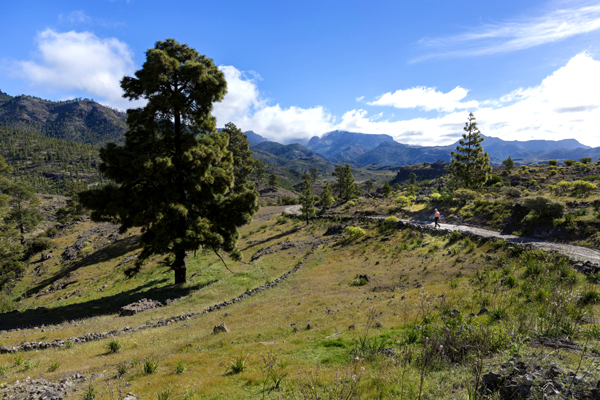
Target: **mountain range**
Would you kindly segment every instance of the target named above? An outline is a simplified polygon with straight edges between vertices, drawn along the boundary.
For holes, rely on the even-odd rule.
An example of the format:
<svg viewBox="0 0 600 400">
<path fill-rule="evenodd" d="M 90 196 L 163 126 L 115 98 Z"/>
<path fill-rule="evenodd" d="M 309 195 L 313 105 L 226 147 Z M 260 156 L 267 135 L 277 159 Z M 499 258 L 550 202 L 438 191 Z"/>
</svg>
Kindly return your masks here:
<svg viewBox="0 0 600 400">
<path fill-rule="evenodd" d="M 323 170 L 332 170 L 334 165 L 346 163 L 358 167 L 376 164 L 380 166 L 395 166 L 443 161 L 450 162 L 451 151 L 455 150 L 459 142 L 446 146 L 420 146 L 397 143 L 391 135 L 361 133 L 336 130 L 310 139 L 293 139 L 284 144 L 271 141 L 252 131 L 245 131 L 256 157 L 270 164 L 285 165 L 291 168 L 303 168 L 312 164 Z M 127 126 L 125 113 L 102 105 L 90 99 L 82 99 L 54 102 L 27 95 L 12 96 L 0 91 L 0 126 L 32 132 L 42 136 L 95 145 L 111 142 L 122 143 Z M 552 159 L 561 160 L 587 157 L 600 158 L 600 147 L 592 148 L 579 143 L 576 139 L 515 141 L 509 141 L 486 136 L 482 145 L 489 155 L 492 164 L 498 165 L 509 156 L 517 163 L 536 163 Z"/>
</svg>

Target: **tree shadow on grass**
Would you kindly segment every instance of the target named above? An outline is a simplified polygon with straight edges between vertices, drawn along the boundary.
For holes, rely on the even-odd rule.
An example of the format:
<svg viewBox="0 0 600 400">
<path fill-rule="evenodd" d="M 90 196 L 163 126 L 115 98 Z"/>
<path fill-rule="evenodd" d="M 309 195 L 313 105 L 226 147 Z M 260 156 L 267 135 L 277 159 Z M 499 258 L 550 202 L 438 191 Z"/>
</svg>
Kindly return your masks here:
<svg viewBox="0 0 600 400">
<path fill-rule="evenodd" d="M 139 237 L 133 236 L 116 241 L 113 243 L 100 249 L 84 258 L 76 261 L 49 277 L 41 281 L 31 288 L 27 290 L 29 296 L 35 295 L 48 286 L 61 279 L 66 277 L 71 273 L 81 268 L 109 261 L 112 259 L 122 256 L 140 247 L 139 242 Z"/>
<path fill-rule="evenodd" d="M 15 311 L 8 313 L 0 314 L 0 329 L 4 330 L 34 326 L 58 324 L 63 322 L 119 313 L 122 307 L 145 298 L 164 302 L 169 299 L 177 299 L 188 295 L 192 292 L 200 289 L 211 282 L 199 282 L 193 285 L 168 285 L 156 288 L 149 288 L 158 284 L 164 284 L 173 278 L 165 277 L 157 281 L 148 282 L 130 290 L 104 297 L 79 303 L 49 309 L 42 307 L 21 312 Z M 123 318 L 123 325 L 127 324 L 127 319 Z"/>
<path fill-rule="evenodd" d="M 301 227 L 294 227 L 292 228 L 279 234 L 272 236 L 269 237 L 259 241 L 252 241 L 252 243 L 247 245 L 244 249 L 240 249 L 243 251 L 251 248 L 257 245 L 263 244 L 268 242 L 274 240 L 290 235 L 297 232 L 303 228 Z"/>
</svg>

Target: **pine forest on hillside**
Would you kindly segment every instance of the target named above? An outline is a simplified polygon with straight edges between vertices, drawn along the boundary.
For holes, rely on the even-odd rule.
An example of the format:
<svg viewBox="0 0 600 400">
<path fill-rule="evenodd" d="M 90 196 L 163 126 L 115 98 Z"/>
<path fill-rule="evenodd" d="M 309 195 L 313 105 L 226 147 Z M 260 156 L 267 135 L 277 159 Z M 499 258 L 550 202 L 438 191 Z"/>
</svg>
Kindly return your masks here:
<svg viewBox="0 0 600 400">
<path fill-rule="evenodd" d="M 97 167 L 99 162 L 98 150 L 96 146 L 68 141 L 60 139 L 42 137 L 34 133 L 17 130 L 12 128 L 0 127 L 0 153 L 13 168 L 12 177 L 14 181 L 23 182 L 35 188 L 38 193 L 53 194 L 65 194 L 65 183 L 72 181 L 80 181 L 88 185 L 102 185 L 107 182 L 98 171 Z"/>
</svg>

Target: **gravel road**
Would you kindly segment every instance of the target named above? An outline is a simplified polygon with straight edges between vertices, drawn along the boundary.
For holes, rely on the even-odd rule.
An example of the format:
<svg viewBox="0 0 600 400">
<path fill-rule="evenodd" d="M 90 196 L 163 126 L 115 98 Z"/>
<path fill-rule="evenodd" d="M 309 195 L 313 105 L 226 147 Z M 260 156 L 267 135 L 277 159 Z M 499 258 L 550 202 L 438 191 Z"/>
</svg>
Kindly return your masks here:
<svg viewBox="0 0 600 400">
<path fill-rule="evenodd" d="M 584 261 L 589 261 L 600 264 L 600 251 L 584 247 L 545 241 L 538 239 L 518 236 L 506 234 L 481 228 L 463 225 L 457 225 L 441 223 L 440 228 L 454 231 L 465 232 L 470 232 L 483 237 L 494 238 L 498 238 L 513 243 L 528 244 L 545 251 L 557 251 L 573 259 Z M 285 208 L 285 212 L 292 214 L 299 214 L 301 209 L 301 205 L 293 205 Z M 433 225 L 433 222 L 416 220 L 400 219 L 401 222 L 425 225 Z M 386 217 L 369 217 L 375 219 L 383 219 Z"/>
</svg>

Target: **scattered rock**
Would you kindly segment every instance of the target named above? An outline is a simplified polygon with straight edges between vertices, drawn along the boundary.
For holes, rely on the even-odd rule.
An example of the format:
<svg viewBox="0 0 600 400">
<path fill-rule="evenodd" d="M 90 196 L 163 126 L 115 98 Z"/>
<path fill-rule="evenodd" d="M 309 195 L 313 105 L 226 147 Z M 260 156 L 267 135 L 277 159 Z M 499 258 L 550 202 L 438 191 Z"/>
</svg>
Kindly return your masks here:
<svg viewBox="0 0 600 400">
<path fill-rule="evenodd" d="M 229 333 L 230 331 L 223 322 L 222 324 L 214 326 L 213 331 L 214 334 L 223 333 Z"/>
<path fill-rule="evenodd" d="M 120 312 L 120 316 L 129 316 L 134 315 L 141 312 L 163 306 L 159 301 L 146 299 L 142 299 L 138 301 L 122 307 Z"/>
</svg>

